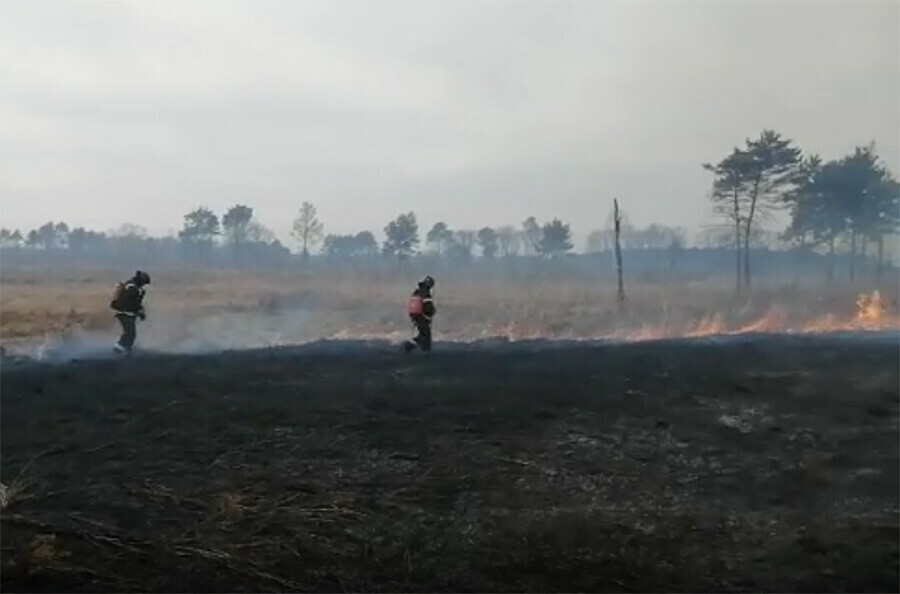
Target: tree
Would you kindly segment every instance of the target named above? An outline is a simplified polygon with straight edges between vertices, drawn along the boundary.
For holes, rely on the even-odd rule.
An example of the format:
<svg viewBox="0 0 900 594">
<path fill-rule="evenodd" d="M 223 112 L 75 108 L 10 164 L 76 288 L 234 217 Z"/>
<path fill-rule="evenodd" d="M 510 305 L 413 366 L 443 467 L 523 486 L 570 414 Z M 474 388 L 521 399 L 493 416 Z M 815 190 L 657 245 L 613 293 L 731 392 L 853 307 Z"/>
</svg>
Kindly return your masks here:
<svg viewBox="0 0 900 594">
<path fill-rule="evenodd" d="M 419 243 L 418 226 L 415 214 L 412 212 L 399 215 L 397 219 L 388 223 L 384 230 L 386 239 L 383 245 L 384 254 L 396 256 L 401 261 L 415 254 Z"/>
<path fill-rule="evenodd" d="M 613 236 L 609 230 L 592 230 L 588 235 L 586 239 L 586 252 L 591 253 L 605 252 L 610 250 L 613 240 Z"/>
<path fill-rule="evenodd" d="M 504 226 L 497 229 L 497 239 L 499 254 L 502 257 L 510 257 L 518 254 L 521 246 L 521 235 L 513 226 Z"/>
<path fill-rule="evenodd" d="M 148 238 L 148 232 L 146 228 L 142 226 L 130 223 L 124 223 L 114 230 L 110 231 L 109 235 L 116 237 L 142 239 Z"/>
<path fill-rule="evenodd" d="M 8 229 L 4 228 L 0 230 L 0 246 L 8 248 L 17 248 L 21 246 L 23 242 L 23 237 L 21 233 L 18 229 L 11 231 Z"/>
<path fill-rule="evenodd" d="M 314 205 L 308 202 L 303 202 L 300 208 L 299 214 L 293 223 L 293 229 L 292 234 L 301 246 L 301 253 L 304 258 L 308 258 L 310 248 L 318 244 L 322 237 L 323 233 L 323 226 L 317 217 L 317 211 Z"/>
<path fill-rule="evenodd" d="M 771 130 L 765 130 L 754 140 L 746 139 L 744 150 L 735 148 L 730 155 L 716 165 L 704 164 L 703 167 L 715 174 L 712 196 L 715 212 L 727 218 L 736 227 L 734 232 L 738 292 L 742 282 L 749 287 L 751 283 L 751 271 L 749 255 L 750 240 L 754 226 L 760 219 L 768 216 L 774 209 L 784 205 L 792 194 L 799 178 L 800 150 L 792 146 L 792 141 Z M 741 278 L 741 245 L 743 241 L 743 275 Z"/>
<path fill-rule="evenodd" d="M 900 227 L 900 183 L 888 172 L 886 171 L 878 183 L 874 185 L 869 193 L 870 203 L 866 211 L 867 215 L 864 222 L 867 235 L 875 241 L 877 248 L 877 258 L 876 277 L 880 278 L 883 270 L 884 254 L 884 241 L 887 236 L 897 234 Z"/>
<path fill-rule="evenodd" d="M 370 257 L 376 255 L 378 252 L 378 245 L 374 236 L 371 232 L 366 230 L 357 233 L 354 238 L 354 246 L 355 248 L 354 255 L 362 257 Z"/>
<path fill-rule="evenodd" d="M 740 161 L 744 168 L 743 176 L 746 182 L 748 207 L 744 224 L 744 283 L 748 288 L 751 284 L 751 272 L 749 250 L 751 231 L 758 218 L 767 216 L 772 209 L 784 204 L 798 180 L 798 164 L 800 163 L 801 151 L 792 146 L 792 141 L 771 130 L 764 130 L 756 140 L 747 140 L 746 157 Z"/>
<path fill-rule="evenodd" d="M 99 251 L 104 245 L 106 238 L 104 234 L 89 230 L 82 227 L 73 228 L 69 234 L 68 247 L 71 251 L 78 253 L 93 252 Z"/>
<path fill-rule="evenodd" d="M 542 238 L 542 231 L 535 218 L 536 217 L 530 216 L 522 223 L 522 241 L 526 253 L 531 255 L 540 253 L 539 249 Z"/>
<path fill-rule="evenodd" d="M 842 223 L 842 230 L 849 235 L 850 253 L 850 281 L 855 280 L 855 266 L 861 238 L 880 236 L 893 232 L 896 228 L 898 201 L 896 194 L 896 184 L 888 171 L 880 163 L 873 144 L 866 147 L 856 147 L 853 154 L 847 156 L 825 168 L 830 175 L 823 175 L 821 193 L 827 197 L 826 204 L 836 211 L 832 216 L 836 219 L 835 226 Z"/>
<path fill-rule="evenodd" d="M 876 242 L 880 259 L 876 273 L 880 273 L 884 236 L 897 232 L 900 204 L 900 192 L 892 175 L 880 163 L 873 145 L 866 147 L 856 147 L 853 154 L 823 164 L 817 159 L 809 159 L 801 168 L 797 190 L 789 197 L 791 205 L 791 222 L 785 234 L 787 238 L 827 244 L 830 257 L 829 278 L 833 276 L 833 259 L 836 241 L 845 237 L 849 243 L 851 280 L 855 279 L 855 264 L 859 247 L 865 248 L 861 238 Z"/>
<path fill-rule="evenodd" d="M 455 257 L 465 259 L 470 259 L 472 256 L 472 252 L 477 240 L 477 232 L 468 230 L 455 231 L 452 248 L 452 252 Z"/>
<path fill-rule="evenodd" d="M 666 237 L 667 239 L 667 248 L 682 249 L 687 245 L 688 239 L 688 234 L 687 229 L 680 227 L 669 227 Z"/>
<path fill-rule="evenodd" d="M 68 248 L 74 252 L 86 252 L 87 238 L 88 231 L 82 227 L 77 227 L 72 229 L 69 236 Z"/>
<path fill-rule="evenodd" d="M 59 248 L 65 248 L 68 243 L 68 237 L 70 230 L 69 226 L 63 222 L 55 224 L 54 234 L 55 238 L 55 243 L 54 247 Z"/>
<path fill-rule="evenodd" d="M 564 223 L 558 219 L 554 219 L 549 223 L 545 224 L 541 229 L 541 239 L 538 245 L 538 252 L 544 256 L 555 257 L 566 253 L 573 248 L 571 241 L 571 231 L 569 225 Z"/>
<path fill-rule="evenodd" d="M 846 227 L 846 221 L 842 213 L 841 181 L 841 166 L 836 160 L 823 164 L 818 157 L 814 156 L 806 160 L 801 166 L 798 178 L 798 186 L 794 193 L 788 198 L 791 210 L 791 222 L 784 234 L 786 239 L 814 245 L 823 243 L 827 245 L 829 257 L 828 279 L 832 280 L 834 273 L 835 240 L 842 234 Z"/>
<path fill-rule="evenodd" d="M 277 241 L 275 234 L 271 230 L 255 220 L 251 220 L 246 226 L 245 231 L 245 242 L 251 244 L 272 244 Z M 280 248 L 280 243 L 277 244 Z"/>
<path fill-rule="evenodd" d="M 374 237 L 370 231 L 362 231 L 354 235 L 329 235 L 325 237 L 323 244 L 323 250 L 327 257 L 339 259 L 348 259 L 364 257 L 369 257 L 378 253 L 378 247 Z"/>
<path fill-rule="evenodd" d="M 426 235 L 426 243 L 435 246 L 435 251 L 439 256 L 443 254 L 453 241 L 454 236 L 452 232 L 444 222 L 436 222 Z"/>
<path fill-rule="evenodd" d="M 322 251 L 327 258 L 350 258 L 352 251 L 352 247 L 353 235 L 344 235 L 328 234 L 323 238 Z"/>
<path fill-rule="evenodd" d="M 48 222 L 35 230 L 31 230 L 28 234 L 25 240 L 25 244 L 29 247 L 34 248 L 40 248 L 48 250 L 64 248 L 67 244 L 69 228 L 65 223 L 58 223 Z"/>
<path fill-rule="evenodd" d="M 642 229 L 638 229 L 634 231 L 641 249 L 662 249 L 670 247 L 674 243 L 683 243 L 685 235 L 685 231 L 679 228 L 656 224 L 654 223 Z"/>
<path fill-rule="evenodd" d="M 714 212 L 730 221 L 734 231 L 733 238 L 736 260 L 736 289 L 739 294 L 741 290 L 742 280 L 741 235 L 742 223 L 745 218 L 743 214 L 742 196 L 747 184 L 747 153 L 735 148 L 730 155 L 715 165 L 703 164 L 703 168 L 713 173 L 714 177 L 711 198 L 714 204 Z"/>
<path fill-rule="evenodd" d="M 858 244 L 861 254 L 865 255 L 865 240 L 874 241 L 878 244 L 879 258 L 877 274 L 880 274 L 881 262 L 883 255 L 883 239 L 885 235 L 896 233 L 900 206 L 896 181 L 890 173 L 881 163 L 873 143 L 866 147 L 856 147 L 854 153 L 841 160 L 843 176 L 841 211 L 847 224 L 850 237 L 850 281 L 854 280 Z"/>
<path fill-rule="evenodd" d="M 637 249 L 641 247 L 643 240 L 638 231 L 631 222 L 627 214 L 621 208 L 618 213 L 618 217 L 620 232 L 619 236 L 620 246 L 623 249 Z M 615 227 L 617 218 L 615 209 L 611 209 L 608 214 L 605 223 L 604 229 L 608 235 L 608 249 L 614 252 Z"/>
<path fill-rule="evenodd" d="M 802 161 L 798 167 L 797 183 L 793 192 L 785 197 L 789 207 L 791 220 L 789 225 L 782 235 L 782 239 L 794 243 L 802 248 L 820 241 L 817 231 L 815 216 L 819 203 L 820 196 L 816 193 L 816 181 L 822 170 L 823 164 L 821 158 L 817 155 L 811 155 Z"/>
<path fill-rule="evenodd" d="M 147 229 L 139 225 L 126 223 L 115 229 L 110 231 L 103 242 L 110 250 L 123 255 L 144 257 L 150 249 L 155 246 L 154 240 L 148 237 Z M 182 247 L 190 251 L 202 252 L 212 248 L 213 236 L 210 236 L 209 241 L 205 242 L 201 237 L 196 240 L 182 239 Z"/>
<path fill-rule="evenodd" d="M 223 235 L 226 242 L 233 246 L 238 246 L 245 243 L 249 240 L 250 226 L 253 216 L 253 209 L 245 205 L 237 204 L 229 209 L 222 218 L 222 223 Z"/>
<path fill-rule="evenodd" d="M 183 228 L 179 235 L 179 239 L 185 244 L 196 248 L 209 249 L 212 247 L 216 236 L 220 234 L 218 217 L 209 209 L 204 207 L 200 207 L 185 215 Z"/>
<path fill-rule="evenodd" d="M 492 259 L 496 256 L 498 249 L 498 236 L 496 231 L 489 227 L 484 227 L 478 231 L 478 242 L 481 248 L 483 257 Z"/>
</svg>

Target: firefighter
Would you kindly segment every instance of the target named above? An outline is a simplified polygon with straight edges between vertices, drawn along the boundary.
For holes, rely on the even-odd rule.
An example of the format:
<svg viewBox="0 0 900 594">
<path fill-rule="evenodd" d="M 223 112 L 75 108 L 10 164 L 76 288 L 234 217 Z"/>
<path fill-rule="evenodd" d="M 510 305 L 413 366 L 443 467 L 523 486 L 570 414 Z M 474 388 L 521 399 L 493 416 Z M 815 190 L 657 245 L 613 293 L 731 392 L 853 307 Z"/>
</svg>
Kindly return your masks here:
<svg viewBox="0 0 900 594">
<path fill-rule="evenodd" d="M 138 270 L 132 278 L 126 281 L 118 283 L 110 306 L 115 311 L 115 316 L 122 328 L 122 333 L 114 348 L 117 353 L 128 353 L 132 350 L 136 337 L 136 319 L 145 320 L 146 316 L 143 304 L 145 293 L 145 286 L 150 284 L 150 277 L 146 272 Z"/>
<path fill-rule="evenodd" d="M 404 343 L 404 351 L 409 352 L 418 347 L 424 352 L 431 351 L 432 335 L 431 329 L 432 319 L 436 312 L 432 292 L 436 282 L 431 276 L 426 276 L 412 293 L 408 302 L 408 314 L 417 331 L 417 335 Z"/>
</svg>

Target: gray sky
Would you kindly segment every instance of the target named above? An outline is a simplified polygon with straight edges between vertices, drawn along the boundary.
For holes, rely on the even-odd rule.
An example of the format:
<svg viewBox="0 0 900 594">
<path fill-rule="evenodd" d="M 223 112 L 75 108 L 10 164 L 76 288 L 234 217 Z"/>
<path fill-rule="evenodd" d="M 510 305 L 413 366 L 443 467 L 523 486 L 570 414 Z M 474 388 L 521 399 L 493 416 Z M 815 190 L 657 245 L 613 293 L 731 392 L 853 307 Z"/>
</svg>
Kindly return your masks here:
<svg viewBox="0 0 900 594">
<path fill-rule="evenodd" d="M 592 228 L 602 227 L 616 195 L 634 224 L 657 222 L 694 228 L 710 220 L 709 177 L 699 163 L 716 159 L 768 126 L 795 140 L 802 149 L 831 159 L 873 139 L 892 170 L 900 174 L 900 2 L 740 2 L 320 2 L 4 2 L 0 3 L 0 194 L 3 226 L 29 228 L 51 219 L 103 230 L 134 221 L 156 232 L 180 228 L 185 211 L 204 204 L 220 213 L 236 202 L 247 203 L 284 241 L 301 200 L 315 203 L 328 232 L 377 231 L 399 212 L 416 211 L 423 231 L 439 219 L 458 229 L 521 222 L 527 215 L 568 220 L 581 239 Z"/>
</svg>

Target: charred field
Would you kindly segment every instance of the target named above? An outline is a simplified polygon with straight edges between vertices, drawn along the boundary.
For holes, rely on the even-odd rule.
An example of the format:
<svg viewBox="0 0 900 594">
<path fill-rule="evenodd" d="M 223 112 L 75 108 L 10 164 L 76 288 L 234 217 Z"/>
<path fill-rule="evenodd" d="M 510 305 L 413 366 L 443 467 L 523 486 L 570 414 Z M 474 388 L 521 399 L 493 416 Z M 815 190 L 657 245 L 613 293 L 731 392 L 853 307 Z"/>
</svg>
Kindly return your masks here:
<svg viewBox="0 0 900 594">
<path fill-rule="evenodd" d="M 432 355 L 406 357 L 388 344 L 337 343 L 192 356 L 152 355 L 59 364 L 4 365 L 0 378 L 2 406 L 2 590 L 13 591 L 898 591 L 898 399 L 898 341 L 895 333 L 876 340 L 855 336 L 743 336 L 720 340 L 670 340 L 627 344 L 559 343 L 440 345 Z"/>
</svg>

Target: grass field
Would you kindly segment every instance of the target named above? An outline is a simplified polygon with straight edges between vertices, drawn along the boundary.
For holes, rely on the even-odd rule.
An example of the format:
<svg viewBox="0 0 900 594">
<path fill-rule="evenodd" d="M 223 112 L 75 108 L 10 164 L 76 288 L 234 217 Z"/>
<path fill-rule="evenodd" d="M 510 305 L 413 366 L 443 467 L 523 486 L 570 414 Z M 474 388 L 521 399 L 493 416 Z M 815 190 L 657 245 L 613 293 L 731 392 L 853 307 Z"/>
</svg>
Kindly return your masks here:
<svg viewBox="0 0 900 594">
<path fill-rule="evenodd" d="M 106 304 L 117 275 L 104 271 L 46 275 L 3 269 L 0 317 L 4 345 L 63 333 L 102 337 L 98 355 L 51 362 L 5 358 L 0 373 L 1 588 L 12 591 L 898 591 L 900 488 L 900 344 L 896 332 L 798 335 L 772 333 L 793 328 L 896 330 L 896 287 L 787 284 L 760 288 L 736 301 L 728 284 L 631 286 L 626 313 L 618 314 L 612 287 L 573 283 L 438 280 L 438 345 L 433 354 L 405 356 L 392 343 L 352 339 L 403 336 L 408 330 L 402 309 L 414 279 L 156 271 L 148 302 L 150 320 L 141 329 L 142 352 L 121 361 L 108 356 L 115 332 Z M 742 329 L 746 335 L 602 344 L 557 339 L 623 334 L 631 339 L 684 334 L 710 335 Z M 877 316 L 860 318 L 857 296 L 882 290 Z M 494 336 L 550 338 L 546 341 L 473 341 Z M 249 347 L 302 342 L 307 346 L 255 349 Z"/>
<path fill-rule="evenodd" d="M 516 338 L 581 338 L 614 335 L 637 337 L 674 336 L 751 328 L 771 331 L 847 325 L 855 322 L 858 295 L 879 289 L 885 307 L 882 320 L 873 323 L 900 329 L 897 314 L 898 283 L 892 278 L 879 283 L 830 284 L 794 281 L 763 285 L 736 299 L 731 282 L 629 285 L 626 312 L 617 311 L 614 285 L 585 280 L 566 281 L 439 278 L 436 296 L 439 309 L 435 332 L 448 339 L 461 340 L 497 336 Z M 363 273 L 268 273 L 155 270 L 146 303 L 151 320 L 141 332 L 148 347 L 164 350 L 191 337 L 226 346 L 259 346 L 296 343 L 326 337 L 348 338 L 405 336 L 410 330 L 404 314 L 405 300 L 417 277 L 412 275 L 387 279 Z M 116 326 L 107 304 L 114 284 L 122 275 L 110 270 L 75 270 L 47 273 L 26 269 L 4 270 L 0 276 L 0 337 L 4 342 L 84 331 L 114 336 Z"/>
</svg>

